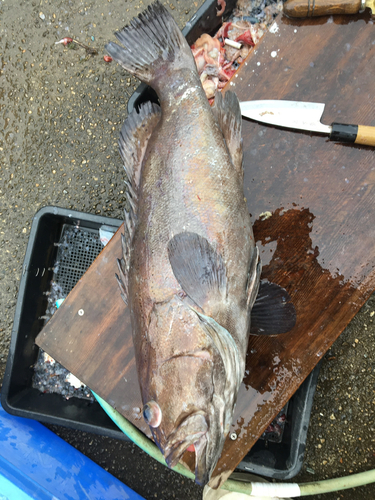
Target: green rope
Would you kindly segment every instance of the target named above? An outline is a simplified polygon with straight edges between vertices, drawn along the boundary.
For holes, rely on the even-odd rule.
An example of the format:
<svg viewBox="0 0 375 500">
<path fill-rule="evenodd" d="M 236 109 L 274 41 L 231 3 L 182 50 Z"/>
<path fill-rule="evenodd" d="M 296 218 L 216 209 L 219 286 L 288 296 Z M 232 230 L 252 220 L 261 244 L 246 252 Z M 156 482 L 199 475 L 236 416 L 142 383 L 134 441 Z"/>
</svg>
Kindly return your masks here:
<svg viewBox="0 0 375 500">
<path fill-rule="evenodd" d="M 294 485 L 299 487 L 299 494 L 291 495 L 289 492 L 287 496 L 306 496 L 338 491 L 364 485 L 375 482 L 375 470 L 371 470 L 366 472 L 350 475 L 345 477 Z M 93 392 L 96 399 L 103 409 L 126 436 L 141 449 L 163 465 L 167 466 L 164 458 L 158 447 L 130 422 L 106 402 L 99 396 Z M 220 488 L 230 491 L 250 495 L 258 483 L 245 482 L 228 479 Z M 267 486 L 274 488 L 272 492 L 267 492 L 267 496 L 278 496 L 288 487 L 288 483 L 268 483 Z M 195 479 L 195 474 L 180 464 L 176 465 L 173 470 L 193 480 Z M 264 486 L 264 482 L 259 484 Z"/>
<path fill-rule="evenodd" d="M 340 478 L 335 478 L 327 480 L 306 483 L 298 485 L 300 491 L 298 495 L 293 495 L 288 492 L 286 496 L 292 497 L 296 496 L 301 497 L 339 491 L 365 485 L 375 482 L 375 470 L 371 470 L 369 471 L 363 472 Z M 234 492 L 250 495 L 256 483 L 247 483 L 228 479 L 222 486 L 221 488 Z M 269 490 L 266 495 L 268 497 L 278 496 L 283 493 L 283 488 L 288 487 L 288 483 L 269 483 L 270 488 L 273 487 L 273 491 Z M 262 482 L 260 486 L 265 486 Z"/>
<path fill-rule="evenodd" d="M 91 391 L 98 402 L 106 413 L 129 439 L 141 449 L 163 465 L 167 466 L 164 457 L 156 445 L 140 431 L 128 420 L 99 396 L 95 392 Z M 178 464 L 172 469 L 175 471 L 193 480 L 195 479 L 195 474 L 180 464 Z"/>
</svg>

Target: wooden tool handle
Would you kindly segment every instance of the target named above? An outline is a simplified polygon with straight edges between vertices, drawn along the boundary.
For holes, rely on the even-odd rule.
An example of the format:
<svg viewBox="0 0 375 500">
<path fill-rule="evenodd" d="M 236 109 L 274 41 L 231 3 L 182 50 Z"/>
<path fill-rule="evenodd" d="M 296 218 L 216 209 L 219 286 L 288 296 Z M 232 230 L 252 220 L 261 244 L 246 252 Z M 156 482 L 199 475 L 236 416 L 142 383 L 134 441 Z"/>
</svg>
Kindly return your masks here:
<svg viewBox="0 0 375 500">
<path fill-rule="evenodd" d="M 358 130 L 357 137 L 355 141 L 356 144 L 361 144 L 371 146 L 375 146 L 375 127 L 367 126 L 363 126 L 359 125 Z"/>
<path fill-rule="evenodd" d="M 332 131 L 330 135 L 330 140 L 341 142 L 346 142 L 359 144 L 371 146 L 375 146 L 375 127 L 370 126 L 354 125 L 336 123 L 332 123 Z"/>
<path fill-rule="evenodd" d="M 284 4 L 283 11 L 287 16 L 296 18 L 313 17 L 336 14 L 353 14 L 357 13 L 364 8 L 362 0 L 287 0 Z"/>
</svg>

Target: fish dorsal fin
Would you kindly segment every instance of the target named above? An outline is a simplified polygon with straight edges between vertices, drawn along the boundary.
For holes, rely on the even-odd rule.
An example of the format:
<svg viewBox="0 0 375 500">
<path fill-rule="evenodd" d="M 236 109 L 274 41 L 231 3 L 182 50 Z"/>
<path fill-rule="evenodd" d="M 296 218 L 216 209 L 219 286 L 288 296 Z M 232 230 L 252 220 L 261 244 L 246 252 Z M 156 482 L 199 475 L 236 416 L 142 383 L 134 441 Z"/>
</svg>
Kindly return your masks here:
<svg viewBox="0 0 375 500">
<path fill-rule="evenodd" d="M 250 333 L 260 335 L 275 335 L 287 332 L 293 328 L 296 322 L 296 312 L 289 295 L 287 291 L 279 285 L 264 280 L 260 282 L 259 291 L 251 312 L 251 322 Z"/>
<path fill-rule="evenodd" d="M 122 298 L 127 305 L 128 301 L 128 275 L 131 253 L 131 249 L 137 215 L 138 197 L 138 190 L 140 182 L 142 165 L 148 142 L 153 131 L 160 119 L 161 113 L 159 106 L 151 102 L 147 102 L 140 107 L 139 113 L 135 110 L 129 114 L 122 127 L 119 140 L 119 149 L 128 179 L 126 183 L 127 188 L 125 193 L 129 204 L 129 211 L 125 211 L 124 228 L 125 234 L 122 234 L 122 258 L 117 261 L 118 265 L 119 275 L 115 275 L 120 288 Z"/>
<path fill-rule="evenodd" d="M 225 265 L 221 256 L 212 246 L 207 239 L 195 233 L 189 232 L 184 232 L 176 235 L 168 242 L 168 253 L 171 266 L 174 274 L 181 287 L 190 298 L 204 311 L 209 309 L 209 303 L 214 306 L 226 298 L 226 272 Z"/>
<path fill-rule="evenodd" d="M 131 251 L 131 245 L 134 233 L 136 220 L 136 216 L 133 210 L 128 211 L 124 210 L 124 230 L 125 234 L 121 234 L 122 254 L 122 258 L 117 260 L 117 264 L 119 272 L 119 275 L 115 274 L 120 290 L 122 299 L 124 300 L 125 304 L 128 304 L 128 297 L 129 293 L 128 288 L 128 275 L 130 263 Z"/>
<path fill-rule="evenodd" d="M 139 107 L 139 113 L 134 109 L 129 115 L 125 121 L 120 132 L 119 145 L 119 150 L 128 179 L 134 191 L 137 192 L 140 181 L 142 164 L 148 142 L 153 130 L 159 121 L 161 116 L 161 111 L 158 104 L 147 102 Z"/>
<path fill-rule="evenodd" d="M 224 98 L 220 92 L 216 94 L 214 103 L 212 109 L 218 121 L 226 142 L 234 167 L 240 176 L 243 177 L 243 166 L 242 131 L 242 117 L 239 102 L 236 94 L 230 91 L 226 91 Z"/>
</svg>

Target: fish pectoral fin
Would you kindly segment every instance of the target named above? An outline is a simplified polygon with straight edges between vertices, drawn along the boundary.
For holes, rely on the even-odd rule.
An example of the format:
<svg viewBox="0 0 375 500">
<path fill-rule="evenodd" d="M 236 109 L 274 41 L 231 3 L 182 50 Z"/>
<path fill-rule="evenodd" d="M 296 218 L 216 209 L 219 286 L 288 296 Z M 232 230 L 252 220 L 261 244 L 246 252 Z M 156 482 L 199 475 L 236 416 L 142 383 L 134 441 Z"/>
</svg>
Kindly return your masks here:
<svg viewBox="0 0 375 500">
<path fill-rule="evenodd" d="M 220 303 L 226 296 L 226 270 L 225 265 L 221 256 L 212 246 L 207 239 L 195 233 L 189 232 L 184 232 L 176 235 L 168 242 L 168 253 L 171 266 L 174 274 L 181 287 L 190 298 L 204 311 L 210 300 L 215 304 Z"/>
<path fill-rule="evenodd" d="M 212 109 L 219 123 L 221 129 L 234 166 L 241 179 L 243 178 L 243 163 L 242 132 L 242 117 L 239 102 L 236 94 L 230 91 L 226 91 L 224 98 L 220 92 L 216 94 L 214 103 Z"/>
<path fill-rule="evenodd" d="M 296 313 L 295 308 L 287 291 L 279 285 L 264 280 L 260 282 L 259 291 L 251 312 L 251 322 L 250 333 L 260 335 L 275 335 L 288 332 L 295 326 L 296 320 Z"/>
<path fill-rule="evenodd" d="M 136 203 L 141 174 L 142 165 L 148 142 L 152 133 L 159 121 L 161 116 L 161 111 L 158 105 L 150 102 L 146 102 L 139 107 L 139 114 L 135 108 L 129 115 L 122 126 L 119 139 L 119 150 L 130 185 L 128 191 L 131 199 Z"/>
</svg>

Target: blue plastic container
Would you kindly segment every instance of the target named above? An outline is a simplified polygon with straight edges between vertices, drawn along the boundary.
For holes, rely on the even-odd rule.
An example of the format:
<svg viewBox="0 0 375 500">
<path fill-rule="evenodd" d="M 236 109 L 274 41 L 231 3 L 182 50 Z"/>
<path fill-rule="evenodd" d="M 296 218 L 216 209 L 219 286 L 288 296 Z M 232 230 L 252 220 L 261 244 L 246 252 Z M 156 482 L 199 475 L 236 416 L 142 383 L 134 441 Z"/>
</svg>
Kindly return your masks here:
<svg viewBox="0 0 375 500">
<path fill-rule="evenodd" d="M 0 496 L 1 500 L 81 500 L 85 499 L 106 500 L 142 500 L 143 498 L 45 427 L 37 421 L 9 415 L 0 404 Z"/>
</svg>

